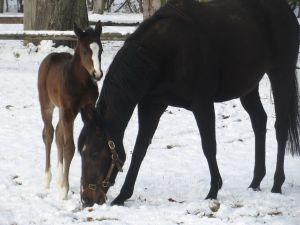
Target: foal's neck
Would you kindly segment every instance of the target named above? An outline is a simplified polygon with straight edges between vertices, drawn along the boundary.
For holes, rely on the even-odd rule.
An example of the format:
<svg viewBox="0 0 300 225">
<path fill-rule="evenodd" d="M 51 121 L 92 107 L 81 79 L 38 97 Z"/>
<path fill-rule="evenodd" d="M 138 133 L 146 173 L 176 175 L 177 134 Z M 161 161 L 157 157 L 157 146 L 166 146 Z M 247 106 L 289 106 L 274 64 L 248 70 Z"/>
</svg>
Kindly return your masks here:
<svg viewBox="0 0 300 225">
<path fill-rule="evenodd" d="M 85 85 L 90 82 L 91 78 L 90 74 L 88 72 L 81 63 L 81 61 L 79 53 L 78 53 L 75 48 L 75 52 L 73 58 L 72 57 L 70 68 L 71 72 L 71 76 L 77 80 L 77 81 L 83 85 Z"/>
</svg>

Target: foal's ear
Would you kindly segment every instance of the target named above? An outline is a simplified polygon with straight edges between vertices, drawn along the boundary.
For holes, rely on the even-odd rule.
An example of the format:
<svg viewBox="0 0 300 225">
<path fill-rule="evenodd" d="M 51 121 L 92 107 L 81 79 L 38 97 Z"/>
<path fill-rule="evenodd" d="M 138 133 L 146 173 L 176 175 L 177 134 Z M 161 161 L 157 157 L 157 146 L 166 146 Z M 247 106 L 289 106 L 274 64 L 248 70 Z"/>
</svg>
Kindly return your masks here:
<svg viewBox="0 0 300 225">
<path fill-rule="evenodd" d="M 102 32 L 102 24 L 100 20 L 96 23 L 95 28 L 95 33 L 100 36 Z"/>
<path fill-rule="evenodd" d="M 83 31 L 80 29 L 76 23 L 74 23 L 74 32 L 78 38 L 82 37 L 83 35 Z"/>
</svg>

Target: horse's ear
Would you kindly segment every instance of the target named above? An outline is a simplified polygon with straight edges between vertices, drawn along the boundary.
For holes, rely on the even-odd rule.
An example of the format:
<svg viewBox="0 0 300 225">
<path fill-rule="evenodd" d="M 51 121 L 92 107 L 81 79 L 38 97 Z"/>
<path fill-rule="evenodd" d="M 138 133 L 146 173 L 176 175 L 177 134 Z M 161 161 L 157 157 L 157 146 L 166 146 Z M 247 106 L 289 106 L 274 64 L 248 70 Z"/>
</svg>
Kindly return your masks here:
<svg viewBox="0 0 300 225">
<path fill-rule="evenodd" d="M 100 36 L 102 32 L 102 24 L 100 20 L 96 23 L 95 28 L 95 32 Z"/>
<path fill-rule="evenodd" d="M 78 26 L 75 22 L 74 24 L 74 32 L 78 38 L 82 37 L 83 33 L 83 32 Z"/>
</svg>

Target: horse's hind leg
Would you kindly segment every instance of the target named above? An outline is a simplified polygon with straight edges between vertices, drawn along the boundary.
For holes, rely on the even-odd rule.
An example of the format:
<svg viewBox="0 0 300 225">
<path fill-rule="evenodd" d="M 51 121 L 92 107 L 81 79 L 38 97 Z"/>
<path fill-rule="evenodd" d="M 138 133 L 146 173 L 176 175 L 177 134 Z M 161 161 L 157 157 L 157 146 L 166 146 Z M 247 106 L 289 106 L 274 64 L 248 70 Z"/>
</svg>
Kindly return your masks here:
<svg viewBox="0 0 300 225">
<path fill-rule="evenodd" d="M 258 89 L 258 85 L 252 92 L 245 96 L 240 98 L 242 105 L 249 115 L 251 120 L 252 125 L 255 136 L 255 159 L 254 176 L 249 188 L 252 188 L 254 190 L 260 190 L 260 184 L 266 173 L 265 164 L 265 148 L 266 130 L 267 116 L 261 103 Z"/>
<path fill-rule="evenodd" d="M 201 104 L 193 110 L 194 115 L 200 132 L 202 144 L 203 151 L 208 163 L 211 176 L 211 187 L 206 199 L 216 199 L 219 190 L 222 186 L 222 180 L 219 171 L 216 158 L 216 147 L 215 124 L 215 114 L 213 102 L 209 103 Z"/>
<path fill-rule="evenodd" d="M 52 176 L 51 171 L 51 157 L 50 159 L 51 151 L 51 147 L 53 139 L 54 129 L 52 123 L 52 118 L 54 107 L 55 106 L 50 104 L 47 107 L 43 107 L 41 104 L 41 109 L 42 117 L 44 125 L 43 132 L 42 131 L 43 140 L 45 145 L 46 153 L 46 157 L 45 176 L 45 181 L 44 179 L 45 184 L 45 188 L 49 189 Z"/>
<path fill-rule="evenodd" d="M 148 147 L 151 142 L 153 136 L 158 125 L 160 117 L 165 110 L 167 106 L 158 104 L 153 104 L 144 101 L 139 103 L 138 107 L 139 129 L 137 138 L 133 152 L 131 162 L 126 178 L 119 195 L 117 197 L 111 204 L 114 205 L 123 205 L 125 200 L 129 199 L 132 196 L 135 182 L 138 174 L 139 169 L 146 153 Z"/>
<path fill-rule="evenodd" d="M 293 83 L 294 69 L 282 70 L 284 69 L 276 69 L 268 73 L 272 88 L 275 106 L 276 120 L 275 124 L 277 144 L 278 144 L 277 160 L 276 169 L 274 177 L 274 184 L 271 192 L 278 193 L 282 192 L 281 188 L 283 183 L 285 179 L 284 168 L 284 160 L 286 144 L 288 139 L 288 134 L 290 123 L 295 121 L 289 121 L 290 119 L 289 115 L 292 103 L 292 89 Z"/>
</svg>

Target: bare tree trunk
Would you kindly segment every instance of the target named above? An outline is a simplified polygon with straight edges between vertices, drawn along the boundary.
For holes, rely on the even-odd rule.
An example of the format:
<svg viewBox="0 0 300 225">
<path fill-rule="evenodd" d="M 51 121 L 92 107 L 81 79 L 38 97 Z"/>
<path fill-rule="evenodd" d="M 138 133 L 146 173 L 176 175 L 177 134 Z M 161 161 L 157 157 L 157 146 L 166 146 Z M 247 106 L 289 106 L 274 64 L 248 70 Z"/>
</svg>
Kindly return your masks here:
<svg viewBox="0 0 300 225">
<path fill-rule="evenodd" d="M 73 23 L 76 22 L 80 28 L 85 28 L 88 26 L 88 20 L 87 11 L 86 0 L 25 0 L 24 11 L 24 30 L 73 30 Z"/>
<path fill-rule="evenodd" d="M 105 8 L 106 0 L 94 0 L 93 11 L 94 13 L 103 14 Z"/>
<path fill-rule="evenodd" d="M 166 1 L 167 0 L 143 0 L 143 15 L 144 19 L 145 19 L 153 15 Z"/>
<path fill-rule="evenodd" d="M 4 0 L 0 0 L 0 13 L 3 13 L 4 11 Z"/>
<path fill-rule="evenodd" d="M 141 13 L 143 13 L 143 0 L 138 0 L 139 8 Z"/>
</svg>

